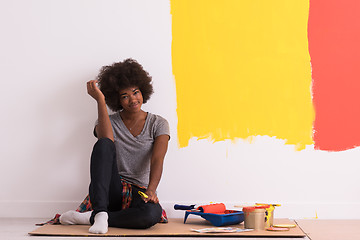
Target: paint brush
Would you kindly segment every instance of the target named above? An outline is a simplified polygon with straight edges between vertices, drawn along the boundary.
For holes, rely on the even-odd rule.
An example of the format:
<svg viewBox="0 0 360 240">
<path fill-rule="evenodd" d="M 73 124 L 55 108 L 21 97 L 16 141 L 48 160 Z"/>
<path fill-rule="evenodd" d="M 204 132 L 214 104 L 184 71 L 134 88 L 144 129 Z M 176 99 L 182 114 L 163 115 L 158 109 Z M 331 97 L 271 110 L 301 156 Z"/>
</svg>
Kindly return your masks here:
<svg viewBox="0 0 360 240">
<path fill-rule="evenodd" d="M 143 197 L 146 198 L 148 198 L 148 195 L 140 191 L 138 191 L 138 194 Z"/>
</svg>

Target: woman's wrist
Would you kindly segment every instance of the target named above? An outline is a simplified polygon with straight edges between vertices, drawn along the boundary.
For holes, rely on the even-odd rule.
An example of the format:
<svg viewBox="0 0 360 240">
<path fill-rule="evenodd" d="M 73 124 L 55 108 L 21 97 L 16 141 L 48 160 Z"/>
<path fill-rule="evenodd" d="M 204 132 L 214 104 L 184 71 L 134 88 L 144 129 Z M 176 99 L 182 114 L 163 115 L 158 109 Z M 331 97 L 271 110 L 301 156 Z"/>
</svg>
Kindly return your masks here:
<svg viewBox="0 0 360 240">
<path fill-rule="evenodd" d="M 106 105 L 105 97 L 98 97 L 100 98 L 96 99 L 97 103 L 100 105 L 105 104 Z"/>
<path fill-rule="evenodd" d="M 150 189 L 152 188 L 147 188 L 146 192 L 155 193 L 157 191 L 152 189 Z"/>
</svg>

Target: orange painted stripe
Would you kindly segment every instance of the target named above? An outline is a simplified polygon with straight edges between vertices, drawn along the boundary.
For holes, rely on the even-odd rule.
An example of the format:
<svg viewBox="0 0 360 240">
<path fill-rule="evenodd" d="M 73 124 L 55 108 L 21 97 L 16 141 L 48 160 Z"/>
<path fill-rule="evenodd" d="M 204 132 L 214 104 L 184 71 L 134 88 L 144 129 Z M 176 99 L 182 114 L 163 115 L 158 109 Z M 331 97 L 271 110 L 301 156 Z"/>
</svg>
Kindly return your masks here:
<svg viewBox="0 0 360 240">
<path fill-rule="evenodd" d="M 334 151 L 340 151 L 352 148 L 356 146 L 360 146 L 360 20 L 359 16 L 360 8 L 360 0 L 310 0 L 310 7 L 308 28 L 309 50 L 311 58 L 312 67 L 313 89 L 313 101 L 315 109 L 314 135 L 315 149 Z"/>
</svg>

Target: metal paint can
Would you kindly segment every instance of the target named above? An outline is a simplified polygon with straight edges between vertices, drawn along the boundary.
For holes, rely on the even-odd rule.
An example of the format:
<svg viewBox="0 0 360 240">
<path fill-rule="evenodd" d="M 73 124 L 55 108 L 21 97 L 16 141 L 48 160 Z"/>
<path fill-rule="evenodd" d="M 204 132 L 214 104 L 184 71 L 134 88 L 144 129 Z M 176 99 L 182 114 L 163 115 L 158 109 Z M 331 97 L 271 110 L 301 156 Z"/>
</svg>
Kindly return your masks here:
<svg viewBox="0 0 360 240">
<path fill-rule="evenodd" d="M 268 206 L 270 205 L 263 205 L 259 206 L 254 206 L 244 207 L 243 209 L 245 220 L 244 219 L 245 228 L 250 229 L 260 230 L 264 230 L 265 228 L 265 224 L 267 219 L 266 216 L 266 208 L 270 207 Z"/>
</svg>

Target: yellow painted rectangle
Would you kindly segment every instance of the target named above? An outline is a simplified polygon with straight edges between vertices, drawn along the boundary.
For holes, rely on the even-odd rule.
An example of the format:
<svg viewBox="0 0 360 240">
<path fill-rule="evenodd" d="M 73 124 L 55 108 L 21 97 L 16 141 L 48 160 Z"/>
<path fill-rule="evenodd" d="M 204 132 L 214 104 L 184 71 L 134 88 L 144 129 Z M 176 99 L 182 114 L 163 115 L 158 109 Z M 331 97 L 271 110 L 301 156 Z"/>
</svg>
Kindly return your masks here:
<svg viewBox="0 0 360 240">
<path fill-rule="evenodd" d="M 204 0 L 171 0 L 173 42 L 172 47 L 172 62 L 176 85 L 178 122 L 178 135 L 180 148 L 187 146 L 190 138 L 195 137 L 199 139 L 208 138 L 213 141 L 219 141 L 227 139 L 246 138 L 259 135 L 275 136 L 280 139 L 285 139 L 287 143 L 296 145 L 297 149 L 302 149 L 308 144 L 312 144 L 312 124 L 315 117 L 311 97 L 311 70 L 307 36 L 307 25 L 309 6 L 309 1 L 270 0 L 226 0 L 222 1 Z"/>
</svg>

